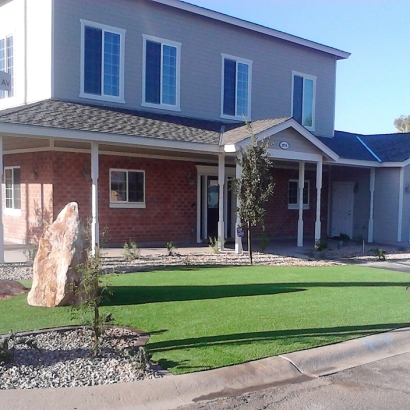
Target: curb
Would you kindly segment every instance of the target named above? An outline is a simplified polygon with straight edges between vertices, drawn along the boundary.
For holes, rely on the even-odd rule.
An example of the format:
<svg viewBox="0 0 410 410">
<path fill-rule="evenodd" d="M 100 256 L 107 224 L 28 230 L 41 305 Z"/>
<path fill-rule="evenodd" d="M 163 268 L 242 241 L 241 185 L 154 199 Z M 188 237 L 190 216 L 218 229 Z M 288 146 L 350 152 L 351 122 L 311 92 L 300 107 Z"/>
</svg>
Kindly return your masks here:
<svg viewBox="0 0 410 410">
<path fill-rule="evenodd" d="M 278 356 L 293 364 L 302 374 L 313 377 L 319 377 L 328 375 L 371 362 L 405 353 L 410 352 L 410 327 L 393 330 L 389 332 L 372 335 L 335 344 L 292 353 Z"/>
<path fill-rule="evenodd" d="M 158 379 L 127 383 L 89 387 L 50 389 L 46 391 L 42 389 L 30 390 L 0 390 L 0 410 L 10 409 L 23 410 L 33 409 L 40 410 L 52 409 L 67 410 L 110 410 L 114 409 L 129 410 L 143 409 L 148 410 L 170 410 L 181 406 L 223 397 L 236 396 L 249 392 L 292 383 L 297 383 L 344 370 L 367 363 L 405 353 L 410 352 L 410 328 L 402 328 L 385 333 L 373 335 L 336 344 L 259 360 L 243 364 L 201 372 L 175 376 L 171 375 Z"/>
</svg>

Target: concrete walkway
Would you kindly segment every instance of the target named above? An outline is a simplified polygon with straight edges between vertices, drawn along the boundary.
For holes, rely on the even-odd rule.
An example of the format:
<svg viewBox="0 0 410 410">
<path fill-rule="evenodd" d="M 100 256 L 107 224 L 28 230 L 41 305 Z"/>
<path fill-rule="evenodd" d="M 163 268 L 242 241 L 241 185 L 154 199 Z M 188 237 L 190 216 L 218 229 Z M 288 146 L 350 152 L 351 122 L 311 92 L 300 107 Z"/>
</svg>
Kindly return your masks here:
<svg viewBox="0 0 410 410">
<path fill-rule="evenodd" d="M 292 383 L 298 383 L 392 356 L 410 352 L 410 328 L 404 328 L 385 333 L 374 335 L 337 344 L 269 358 L 225 368 L 176 376 L 168 375 L 161 379 L 102 386 L 74 388 L 23 390 L 4 390 L 0 392 L 0 410 L 27 410 L 31 409 L 42 410 L 50 409 L 69 410 L 132 410 L 147 409 L 152 410 L 173 409 L 196 402 L 237 395 L 276 386 Z"/>
</svg>

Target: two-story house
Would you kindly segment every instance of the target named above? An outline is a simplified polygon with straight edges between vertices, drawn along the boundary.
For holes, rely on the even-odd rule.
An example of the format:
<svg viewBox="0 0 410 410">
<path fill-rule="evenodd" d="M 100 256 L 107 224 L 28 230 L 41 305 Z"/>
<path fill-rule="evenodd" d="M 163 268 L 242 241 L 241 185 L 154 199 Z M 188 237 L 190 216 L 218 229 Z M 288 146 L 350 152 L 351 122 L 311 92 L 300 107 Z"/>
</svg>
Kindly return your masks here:
<svg viewBox="0 0 410 410">
<path fill-rule="evenodd" d="M 390 136 L 358 136 L 334 132 L 336 67 L 338 60 L 349 58 L 349 53 L 255 24 L 176 0 L 0 0 L 0 67 L 11 79 L 11 87 L 0 92 L 0 173 L 4 174 L 0 199 L 0 255 L 4 240 L 21 243 L 36 242 L 45 224 L 52 221 L 67 202 L 77 201 L 83 219 L 90 218 L 93 243 L 99 243 L 99 231 L 107 226 L 110 243 L 122 244 L 130 239 L 138 243 L 203 242 L 210 236 L 236 240 L 236 199 L 230 189 L 231 179 L 241 173 L 235 160 L 250 138 L 245 121 L 251 122 L 253 132 L 259 140 L 269 139 L 275 187 L 265 222 L 267 234 L 273 238 L 292 237 L 302 246 L 305 237 L 319 238 L 342 233 L 370 240 L 402 241 L 409 231 L 410 207 L 404 200 L 410 174 L 407 168 L 409 155 L 392 160 L 376 153 L 377 149 L 387 153 L 382 141 Z"/>
</svg>

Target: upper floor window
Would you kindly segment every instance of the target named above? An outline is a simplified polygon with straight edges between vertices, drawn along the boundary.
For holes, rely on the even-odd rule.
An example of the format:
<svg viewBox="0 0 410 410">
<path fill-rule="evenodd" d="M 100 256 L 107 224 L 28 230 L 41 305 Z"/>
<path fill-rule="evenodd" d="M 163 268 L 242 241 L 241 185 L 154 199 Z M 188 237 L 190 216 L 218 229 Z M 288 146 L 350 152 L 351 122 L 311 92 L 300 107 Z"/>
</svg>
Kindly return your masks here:
<svg viewBox="0 0 410 410">
<path fill-rule="evenodd" d="M 119 169 L 110 169 L 110 207 L 115 208 L 145 208 L 145 173 L 142 171 Z"/>
<path fill-rule="evenodd" d="M 166 40 L 146 35 L 143 35 L 144 46 L 143 47 L 143 90 L 142 105 L 149 107 L 176 110 L 180 110 L 180 65 L 181 43 Z"/>
<path fill-rule="evenodd" d="M 251 87 L 252 65 L 252 61 L 222 54 L 222 112 L 221 117 L 225 118 L 250 119 L 251 115 Z"/>
<path fill-rule="evenodd" d="M 309 130 L 314 131 L 315 127 L 315 99 L 316 77 L 308 75 L 293 72 L 293 84 L 292 107 L 292 115 L 294 119 Z"/>
<path fill-rule="evenodd" d="M 8 97 L 12 97 L 14 94 L 14 61 L 13 40 L 13 36 L 9 36 L 4 38 L 0 38 L 0 71 L 6 72 L 11 75 L 11 91 L 0 90 L 0 100 Z"/>
<path fill-rule="evenodd" d="M 20 180 L 20 167 L 5 167 L 4 170 L 5 194 L 6 206 L 6 212 L 11 213 L 14 211 L 20 212 L 21 206 Z"/>
<path fill-rule="evenodd" d="M 299 209 L 299 180 L 289 180 L 288 185 L 288 209 Z M 309 190 L 310 186 L 309 181 L 304 181 L 303 198 L 303 209 L 309 209 Z"/>
<path fill-rule="evenodd" d="M 125 30 L 83 20 L 81 20 L 82 32 L 82 45 L 81 90 L 80 97 L 117 102 L 124 102 L 124 48 Z"/>
</svg>

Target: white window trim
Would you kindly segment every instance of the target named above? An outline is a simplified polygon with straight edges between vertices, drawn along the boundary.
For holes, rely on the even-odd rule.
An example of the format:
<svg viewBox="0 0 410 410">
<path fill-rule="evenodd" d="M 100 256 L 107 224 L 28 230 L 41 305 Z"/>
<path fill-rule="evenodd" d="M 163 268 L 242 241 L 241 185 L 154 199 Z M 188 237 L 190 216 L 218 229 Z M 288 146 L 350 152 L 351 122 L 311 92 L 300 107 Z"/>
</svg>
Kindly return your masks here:
<svg viewBox="0 0 410 410">
<path fill-rule="evenodd" d="M 251 102 L 252 80 L 252 69 L 253 61 L 239 57 L 234 56 L 227 54 L 221 53 L 222 60 L 221 65 L 221 113 L 220 118 L 225 119 L 233 119 L 251 121 Z M 248 116 L 236 115 L 232 116 L 230 115 L 224 114 L 223 110 L 224 100 L 224 59 L 228 59 L 236 61 L 236 63 L 242 63 L 248 65 Z M 236 112 L 237 94 L 237 81 L 235 87 L 235 110 Z M 237 76 L 237 70 L 236 73 Z"/>
<path fill-rule="evenodd" d="M 181 82 L 180 78 L 181 64 L 181 51 L 182 43 L 169 40 L 149 35 L 142 34 L 143 40 L 143 49 L 142 82 L 142 100 L 141 106 L 146 107 L 174 111 L 181 111 L 180 106 L 180 86 Z M 150 103 L 145 101 L 146 84 L 146 41 L 152 41 L 161 44 L 161 70 L 160 79 L 161 83 L 160 90 L 160 104 Z M 162 83 L 163 63 L 163 59 L 162 46 L 165 45 L 177 48 L 176 87 L 176 105 L 166 104 L 162 103 Z"/>
<path fill-rule="evenodd" d="M 10 216 L 21 216 L 21 207 L 20 209 L 12 208 L 7 208 L 6 205 L 5 205 L 4 210 L 4 214 Z M 4 196 L 3 194 L 4 199 L 4 203 L 6 204 L 6 185 L 5 176 L 6 172 L 5 171 L 9 169 L 18 169 L 22 170 L 20 166 L 10 166 L 8 167 L 4 167 L 3 173 L 4 183 Z M 21 180 L 20 182 L 20 197 L 21 195 Z M 14 199 L 13 197 L 13 201 L 14 203 Z"/>
<path fill-rule="evenodd" d="M 299 188 L 298 191 L 298 202 L 295 204 L 290 204 L 289 201 L 289 182 L 296 182 L 298 185 L 299 181 L 298 179 L 289 179 L 288 182 L 288 205 L 288 209 L 296 210 L 299 209 L 299 199 L 300 201 L 299 194 Z M 308 194 L 308 202 L 307 204 L 303 204 L 303 209 L 309 209 L 310 207 L 310 181 L 308 180 L 303 181 L 307 184 Z"/>
<path fill-rule="evenodd" d="M 307 130 L 311 131 L 315 131 L 315 122 L 316 114 L 315 110 L 316 102 L 316 83 L 317 77 L 312 75 L 306 74 L 300 72 L 294 71 L 292 71 L 292 76 L 291 99 L 291 115 L 293 118 L 293 107 L 294 107 L 293 103 L 294 95 L 294 78 L 295 76 L 299 76 L 303 78 L 303 82 L 307 79 L 313 81 L 313 92 L 312 113 L 312 126 L 310 127 L 304 126 Z M 304 94 L 302 97 L 302 119 L 303 117 L 303 100 Z M 305 88 L 303 83 L 303 93 Z"/>
<path fill-rule="evenodd" d="M 14 91 L 13 96 L 0 99 L 0 109 L 14 104 L 14 102 L 16 99 L 16 48 L 15 50 L 16 44 L 16 36 L 15 32 L 14 32 L 4 35 L 0 35 L 0 39 L 4 39 L 5 40 L 9 37 L 13 37 L 13 66 L 14 70 L 13 79 Z"/>
<path fill-rule="evenodd" d="M 137 209 L 135 208 L 141 209 L 146 208 L 146 194 L 145 171 L 141 170 L 130 169 L 114 168 L 110 168 L 109 171 L 109 208 L 122 208 Z M 144 177 L 144 184 L 143 188 L 144 196 L 144 202 L 138 202 L 116 201 L 111 201 L 111 171 L 130 172 L 136 172 L 143 173 Z"/>
<path fill-rule="evenodd" d="M 125 36 L 126 30 L 82 19 L 80 19 L 81 25 L 81 59 L 80 66 L 80 92 L 79 97 L 82 98 L 121 103 L 125 103 L 124 94 L 124 75 L 125 53 Z M 84 63 L 85 41 L 85 26 L 99 29 L 121 35 L 120 36 L 120 71 L 119 96 L 104 95 L 104 65 L 102 60 L 101 76 L 102 76 L 101 82 L 102 86 L 101 95 L 89 94 L 84 92 Z M 102 55 L 104 55 L 104 41 L 102 41 Z"/>
</svg>

